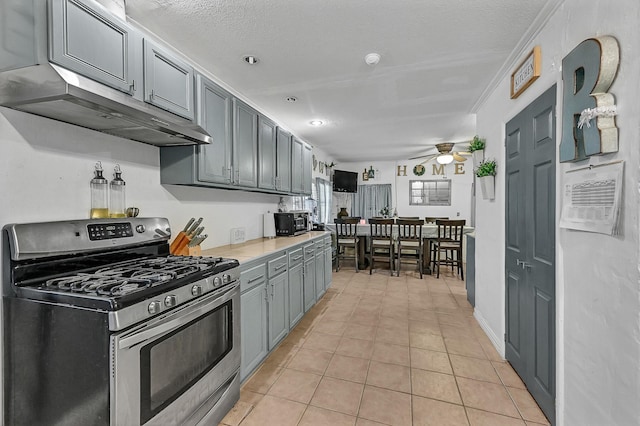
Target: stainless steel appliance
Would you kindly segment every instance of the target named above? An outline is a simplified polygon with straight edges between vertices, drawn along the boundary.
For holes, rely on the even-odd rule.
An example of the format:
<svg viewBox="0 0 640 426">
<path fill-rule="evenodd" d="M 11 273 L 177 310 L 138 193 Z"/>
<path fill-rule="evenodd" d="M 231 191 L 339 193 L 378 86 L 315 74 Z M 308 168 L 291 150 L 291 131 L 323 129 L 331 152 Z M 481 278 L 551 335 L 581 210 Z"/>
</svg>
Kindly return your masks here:
<svg viewBox="0 0 640 426">
<path fill-rule="evenodd" d="M 240 336 L 239 269 L 237 260 L 220 258 L 169 256 L 169 222 L 161 218 L 127 218 L 6 225 L 3 229 L 4 425 L 216 425 L 239 398 Z"/>
<path fill-rule="evenodd" d="M 309 227 L 309 213 L 306 211 L 291 211 L 284 213 L 285 212 L 274 213 L 274 217 L 277 236 L 290 236 L 299 235 L 308 231 Z"/>
</svg>

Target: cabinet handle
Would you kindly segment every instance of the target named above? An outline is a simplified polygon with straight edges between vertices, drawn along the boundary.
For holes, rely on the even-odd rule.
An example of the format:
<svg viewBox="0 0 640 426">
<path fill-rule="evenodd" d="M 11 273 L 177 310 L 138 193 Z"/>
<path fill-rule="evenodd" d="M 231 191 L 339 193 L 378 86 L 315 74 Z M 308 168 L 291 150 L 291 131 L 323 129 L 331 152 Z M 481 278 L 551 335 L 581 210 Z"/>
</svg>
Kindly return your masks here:
<svg viewBox="0 0 640 426">
<path fill-rule="evenodd" d="M 276 271 L 286 266 L 287 264 L 285 263 L 283 264 L 281 264 L 275 267 L 275 269 Z"/>
<path fill-rule="evenodd" d="M 150 99 L 153 99 L 155 97 L 155 93 L 153 88 L 150 93 Z"/>
<path fill-rule="evenodd" d="M 274 285 L 272 282 L 271 287 L 271 297 L 273 301 L 274 298 Z"/>
<path fill-rule="evenodd" d="M 303 256 L 301 255 L 299 256 L 297 256 L 293 258 L 293 262 L 294 261 L 300 260 Z"/>
<path fill-rule="evenodd" d="M 152 121 L 164 126 L 169 127 L 169 124 L 166 122 L 161 120 L 154 117 L 151 117 L 151 121 Z"/>
<path fill-rule="evenodd" d="M 130 92 L 134 92 L 136 91 L 136 87 L 135 80 L 132 80 L 132 83 L 130 85 Z"/>
<path fill-rule="evenodd" d="M 256 281 L 261 279 L 264 278 L 264 274 L 257 276 L 252 278 L 248 280 L 248 284 L 249 284 Z"/>
</svg>

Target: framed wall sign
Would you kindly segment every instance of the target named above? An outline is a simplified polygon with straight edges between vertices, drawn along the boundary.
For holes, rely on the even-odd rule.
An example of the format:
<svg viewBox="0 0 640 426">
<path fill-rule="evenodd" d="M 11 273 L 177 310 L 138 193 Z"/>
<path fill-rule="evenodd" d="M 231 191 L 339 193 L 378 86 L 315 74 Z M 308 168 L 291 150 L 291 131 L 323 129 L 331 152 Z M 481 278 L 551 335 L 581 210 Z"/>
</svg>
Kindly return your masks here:
<svg viewBox="0 0 640 426">
<path fill-rule="evenodd" d="M 522 93 L 540 76 L 541 62 L 541 53 L 540 46 L 535 46 L 531 52 L 527 56 L 517 67 L 511 75 L 510 94 L 511 99 L 515 99 Z"/>
</svg>

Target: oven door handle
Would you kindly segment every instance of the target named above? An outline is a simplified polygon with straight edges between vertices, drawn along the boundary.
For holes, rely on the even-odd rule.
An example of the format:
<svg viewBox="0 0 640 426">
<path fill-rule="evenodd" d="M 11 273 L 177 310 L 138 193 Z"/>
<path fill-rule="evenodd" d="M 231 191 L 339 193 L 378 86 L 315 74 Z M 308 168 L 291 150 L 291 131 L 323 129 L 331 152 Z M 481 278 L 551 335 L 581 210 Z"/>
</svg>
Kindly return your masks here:
<svg viewBox="0 0 640 426">
<path fill-rule="evenodd" d="M 134 330 L 131 335 L 120 337 L 118 345 L 119 349 L 131 348 L 148 340 L 165 334 L 185 325 L 210 311 L 214 308 L 231 299 L 238 288 L 240 282 L 237 282 L 233 285 L 209 294 L 191 304 L 186 304 L 178 310 L 170 312 L 166 317 L 157 318 L 155 323 L 146 324 L 141 330 Z"/>
</svg>

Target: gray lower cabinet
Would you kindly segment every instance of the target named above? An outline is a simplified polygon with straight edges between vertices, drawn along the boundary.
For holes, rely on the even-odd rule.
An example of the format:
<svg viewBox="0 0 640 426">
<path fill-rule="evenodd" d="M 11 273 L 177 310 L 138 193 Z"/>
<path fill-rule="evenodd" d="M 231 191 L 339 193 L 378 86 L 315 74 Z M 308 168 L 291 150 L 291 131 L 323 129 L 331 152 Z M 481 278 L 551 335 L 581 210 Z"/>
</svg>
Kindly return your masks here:
<svg viewBox="0 0 640 426">
<path fill-rule="evenodd" d="M 314 242 L 315 258 L 315 281 L 316 301 L 321 299 L 325 292 L 325 262 L 324 241 L 323 239 L 319 239 Z"/>
<path fill-rule="evenodd" d="M 299 248 L 289 252 L 289 324 L 290 328 L 293 328 L 303 316 L 305 311 L 304 307 L 303 266 L 304 268 L 303 257 L 303 249 Z"/>
<path fill-rule="evenodd" d="M 276 188 L 276 127 L 275 123 L 260 114 L 258 120 L 258 156 L 259 160 L 258 169 L 259 173 L 258 188 L 267 189 L 275 190 Z"/>
<path fill-rule="evenodd" d="M 166 48 L 148 39 L 144 39 L 144 101 L 191 120 L 195 119 L 194 84 L 194 70 L 192 66 L 178 57 L 172 52 Z"/>
<path fill-rule="evenodd" d="M 247 377 L 262 361 L 268 353 L 267 327 L 268 315 L 267 298 L 266 275 L 265 265 L 262 264 L 241 272 L 241 379 Z"/>
<path fill-rule="evenodd" d="M 133 95 L 135 63 L 142 60 L 135 56 L 136 50 L 133 44 L 136 37 L 140 37 L 138 33 L 126 23 L 111 15 L 93 2 L 78 0 L 52 0 L 49 8 L 50 42 L 50 60 L 55 63 L 109 86 Z"/>
<path fill-rule="evenodd" d="M 313 243 L 304 246 L 304 273 L 303 280 L 304 302 L 304 311 L 306 312 L 316 303 L 316 296 L 315 283 L 316 275 L 315 268 L 316 270 L 314 246 Z"/>
<path fill-rule="evenodd" d="M 276 139 L 276 190 L 283 192 L 291 192 L 291 134 L 280 128 L 277 128 Z"/>
<path fill-rule="evenodd" d="M 329 288 L 332 281 L 332 272 L 333 274 L 332 265 L 332 254 L 331 241 L 329 238 L 329 242 L 325 244 L 324 255 L 325 253 L 324 260 L 324 267 L 325 271 L 324 278 L 325 279 L 324 283 L 324 287 L 325 291 Z"/>
<path fill-rule="evenodd" d="M 269 345 L 269 350 L 276 346 L 278 342 L 288 334 L 289 330 L 289 316 L 288 295 L 289 291 L 288 266 L 288 257 L 286 253 L 268 262 L 269 276 L 267 285 L 268 299 Z"/>
<path fill-rule="evenodd" d="M 234 184 L 246 187 L 258 187 L 258 182 L 257 160 L 258 150 L 258 114 L 255 110 L 234 97 L 233 102 L 233 154 Z"/>
</svg>

